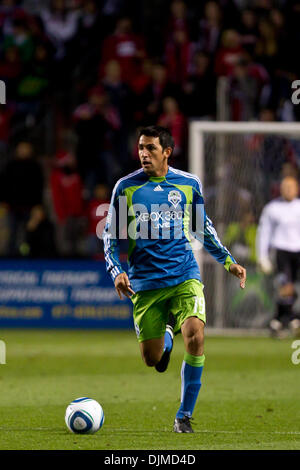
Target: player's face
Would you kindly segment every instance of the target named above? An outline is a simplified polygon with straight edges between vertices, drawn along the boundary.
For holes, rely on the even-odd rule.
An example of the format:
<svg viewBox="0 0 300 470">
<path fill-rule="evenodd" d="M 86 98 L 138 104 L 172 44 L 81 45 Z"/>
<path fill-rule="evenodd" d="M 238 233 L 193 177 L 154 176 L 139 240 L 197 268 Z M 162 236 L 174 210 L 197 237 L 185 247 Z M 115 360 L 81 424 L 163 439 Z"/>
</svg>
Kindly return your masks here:
<svg viewBox="0 0 300 470">
<path fill-rule="evenodd" d="M 168 159 L 172 151 L 173 150 L 169 147 L 163 150 L 160 144 L 158 137 L 151 137 L 142 135 L 139 140 L 138 147 L 138 151 L 141 164 L 145 172 L 150 176 L 165 176 L 168 170 Z"/>
<path fill-rule="evenodd" d="M 280 189 L 282 197 L 288 201 L 291 201 L 297 197 L 298 197 L 299 187 L 297 181 L 293 178 L 288 177 L 284 178 L 281 184 Z"/>
</svg>

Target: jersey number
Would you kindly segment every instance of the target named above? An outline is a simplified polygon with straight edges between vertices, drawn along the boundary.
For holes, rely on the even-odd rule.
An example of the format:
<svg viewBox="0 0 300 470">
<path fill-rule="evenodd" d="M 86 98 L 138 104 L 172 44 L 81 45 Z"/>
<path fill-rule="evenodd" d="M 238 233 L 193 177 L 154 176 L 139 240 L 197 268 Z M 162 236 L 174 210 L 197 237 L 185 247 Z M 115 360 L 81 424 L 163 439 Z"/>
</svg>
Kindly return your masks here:
<svg viewBox="0 0 300 470">
<path fill-rule="evenodd" d="M 204 314 L 205 310 L 205 301 L 204 297 L 199 297 L 195 296 L 194 299 L 194 309 L 193 313 L 195 313 L 199 312 L 200 314 Z"/>
</svg>

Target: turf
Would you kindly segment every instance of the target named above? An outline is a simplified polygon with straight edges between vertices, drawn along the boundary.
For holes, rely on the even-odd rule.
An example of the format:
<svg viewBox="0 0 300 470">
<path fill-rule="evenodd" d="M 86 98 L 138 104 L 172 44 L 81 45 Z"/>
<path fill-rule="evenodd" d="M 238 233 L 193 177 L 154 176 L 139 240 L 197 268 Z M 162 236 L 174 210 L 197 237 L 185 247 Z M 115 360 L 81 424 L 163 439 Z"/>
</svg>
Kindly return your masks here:
<svg viewBox="0 0 300 470">
<path fill-rule="evenodd" d="M 0 365 L 0 450 L 24 449 L 28 450 L 45 449 L 103 449 L 107 450 L 136 449 L 158 450 L 241 449 L 289 450 L 300 449 L 300 416 L 299 397 L 300 383 L 300 365 L 294 365 L 291 360 L 292 348 L 292 339 L 210 337 L 206 338 L 206 361 L 202 387 L 194 415 L 194 434 L 176 434 L 172 432 L 172 423 L 180 401 L 180 371 L 183 354 L 182 338 L 177 336 L 168 371 L 160 375 L 152 368 L 147 368 L 141 361 L 135 333 L 126 331 L 103 331 L 1 330 L 1 339 L 5 341 L 7 350 L 6 364 Z M 76 435 L 69 432 L 64 424 L 64 411 L 69 402 L 81 396 L 89 396 L 99 401 L 104 408 L 105 420 L 103 428 L 94 435 Z"/>
</svg>

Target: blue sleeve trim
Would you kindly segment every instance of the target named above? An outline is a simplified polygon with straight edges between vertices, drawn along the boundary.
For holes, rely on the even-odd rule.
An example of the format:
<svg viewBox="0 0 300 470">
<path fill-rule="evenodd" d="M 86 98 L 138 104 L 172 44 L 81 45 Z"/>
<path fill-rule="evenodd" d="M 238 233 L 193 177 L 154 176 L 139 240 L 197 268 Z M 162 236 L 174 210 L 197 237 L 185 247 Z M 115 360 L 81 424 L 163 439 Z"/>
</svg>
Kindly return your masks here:
<svg viewBox="0 0 300 470">
<path fill-rule="evenodd" d="M 104 252 L 106 264 L 106 270 L 110 275 L 113 282 L 118 275 L 124 271 L 121 266 L 119 257 L 120 251 L 118 236 L 117 231 L 118 211 L 118 206 L 117 202 L 120 195 L 120 186 L 119 181 L 115 186 L 112 195 L 111 202 L 108 213 L 105 227 L 102 236 L 104 244 Z"/>
<path fill-rule="evenodd" d="M 228 256 L 232 261 L 233 263 L 237 263 L 233 257 L 225 246 L 221 242 L 213 225 L 211 221 L 205 213 L 204 232 L 204 246 L 207 251 L 220 263 L 224 265 L 226 264 L 225 268 L 227 268 L 228 262 Z"/>
</svg>

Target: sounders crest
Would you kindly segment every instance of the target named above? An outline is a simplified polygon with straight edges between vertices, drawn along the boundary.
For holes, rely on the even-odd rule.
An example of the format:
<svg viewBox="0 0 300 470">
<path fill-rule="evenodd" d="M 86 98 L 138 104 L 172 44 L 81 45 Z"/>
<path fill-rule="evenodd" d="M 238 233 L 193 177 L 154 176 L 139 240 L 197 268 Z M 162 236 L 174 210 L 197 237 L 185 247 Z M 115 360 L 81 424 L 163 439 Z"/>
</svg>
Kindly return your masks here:
<svg viewBox="0 0 300 470">
<path fill-rule="evenodd" d="M 176 190 L 171 190 L 168 195 L 168 201 L 176 208 L 179 203 L 182 199 L 180 192 Z"/>
</svg>

